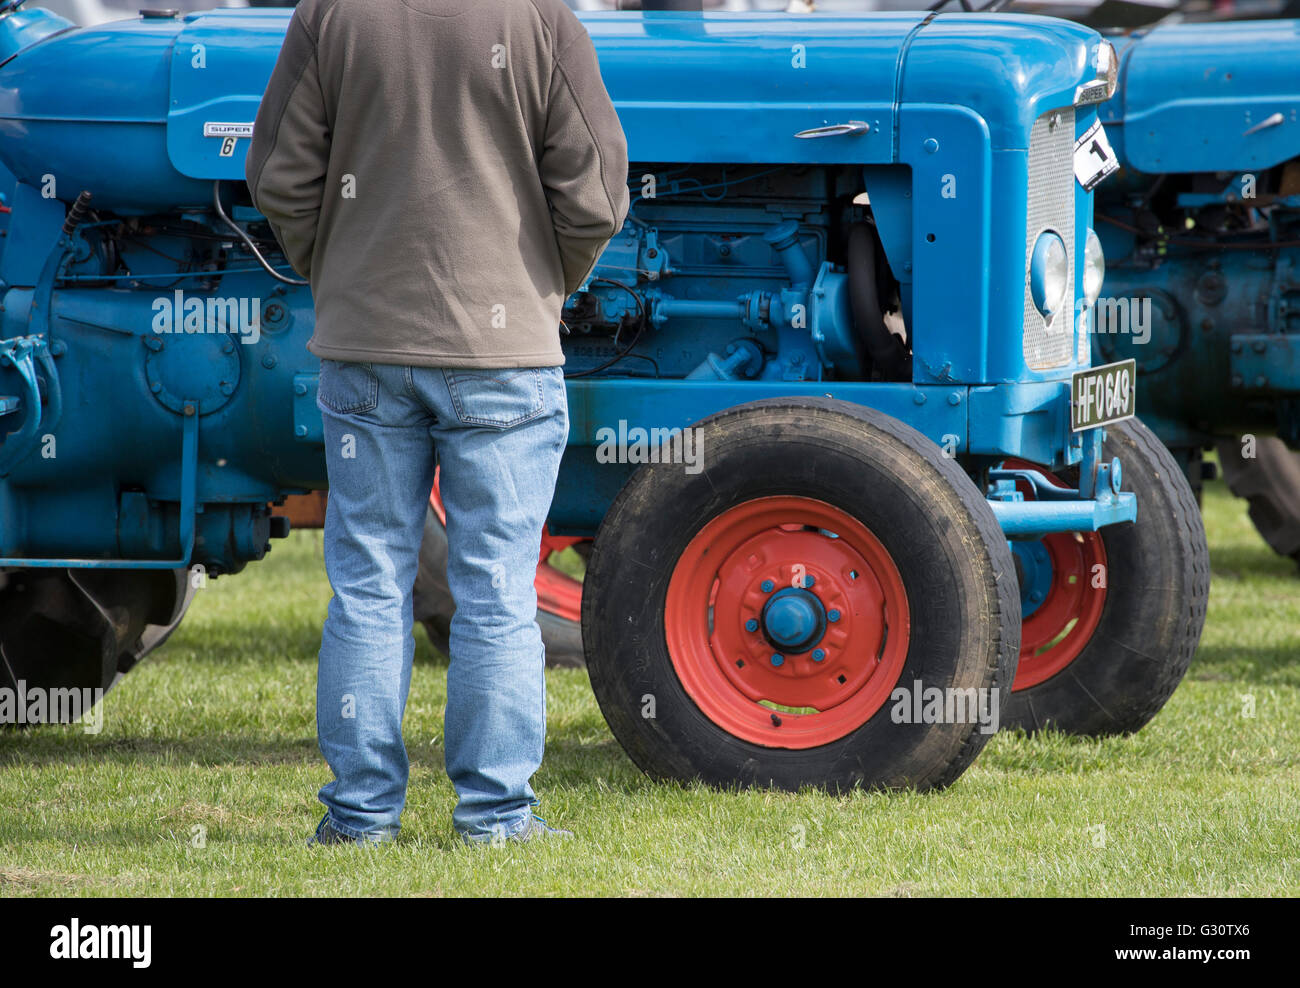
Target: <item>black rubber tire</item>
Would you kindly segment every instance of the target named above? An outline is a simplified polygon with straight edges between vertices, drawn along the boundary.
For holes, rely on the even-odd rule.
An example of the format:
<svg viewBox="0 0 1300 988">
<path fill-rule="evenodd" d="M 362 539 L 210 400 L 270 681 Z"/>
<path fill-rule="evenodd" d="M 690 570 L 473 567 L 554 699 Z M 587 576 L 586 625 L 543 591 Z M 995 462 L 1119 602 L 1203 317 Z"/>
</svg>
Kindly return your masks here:
<svg viewBox="0 0 1300 988">
<path fill-rule="evenodd" d="M 196 583 L 189 570 L 181 569 L 170 572 L 175 590 L 169 613 L 160 613 L 149 616 L 152 623 L 148 623 L 136 644 L 119 659 L 118 668 L 119 678 L 150 654 L 165 644 L 180 624 L 195 596 L 197 589 Z"/>
<path fill-rule="evenodd" d="M 187 571 L 64 569 L 9 570 L 0 576 L 0 687 L 15 689 L 20 680 L 27 690 L 87 689 L 107 692 L 151 652 L 162 645 L 182 620 L 195 593 Z"/>
<path fill-rule="evenodd" d="M 1027 689 L 1013 691 L 1004 712 L 1004 724 L 1032 732 L 1050 728 L 1073 734 L 1100 736 L 1132 733 L 1145 726 L 1165 704 L 1185 675 L 1200 640 L 1208 600 L 1210 576 L 1208 549 L 1200 512 L 1183 470 L 1155 435 L 1137 419 L 1131 419 L 1108 427 L 1103 456 L 1121 460 L 1123 489 L 1137 493 L 1138 521 L 1101 528 L 1107 561 L 1107 595 L 1096 632 L 1077 657 L 1053 677 Z M 1066 483 L 1077 484 L 1076 468 L 1061 474 Z"/>
<path fill-rule="evenodd" d="M 990 736 L 973 723 L 893 724 L 889 701 L 861 727 L 828 744 L 800 750 L 765 747 L 737 738 L 714 724 L 687 695 L 670 661 L 664 628 L 665 598 L 674 566 L 693 536 L 719 512 L 754 498 L 784 494 L 820 498 L 859 519 L 891 554 L 909 598 L 911 638 L 899 684 L 1006 690 L 1013 679 L 1019 650 L 1020 606 L 1011 553 L 987 502 L 961 468 L 921 433 L 875 410 L 823 398 L 780 398 L 738 406 L 701 421 L 706 469 L 693 475 L 674 464 L 641 466 L 614 500 L 595 538 L 583 596 L 583 635 L 593 690 L 612 732 L 635 764 L 654 778 L 730 786 L 922 789 L 948 786 L 969 766 Z M 655 717 L 642 717 L 643 696 L 655 696 Z"/>
<path fill-rule="evenodd" d="M 1247 500 L 1250 519 L 1265 542 L 1279 555 L 1290 557 L 1300 564 L 1300 454 L 1291 450 L 1277 437 L 1258 436 L 1255 440 L 1255 458 L 1242 458 L 1242 445 L 1237 439 L 1220 441 L 1216 445 L 1225 480 L 1232 494 Z"/>
<path fill-rule="evenodd" d="M 1171 455 L 1182 470 L 1192 492 L 1199 509 L 1202 505 L 1204 481 L 1215 476 L 1213 463 L 1207 464 L 1204 459 L 1203 450 L 1200 446 L 1189 447 L 1181 446 L 1179 447 L 1167 447 Z"/>
<path fill-rule="evenodd" d="M 432 643 L 445 657 L 449 650 L 449 629 L 455 606 L 446 577 L 448 546 L 446 531 L 435 511 L 428 509 L 419 557 L 419 567 L 413 593 L 414 618 L 423 625 Z M 585 663 L 582 644 L 580 623 L 548 612 L 539 608 L 536 616 L 545 648 L 547 666 L 566 668 L 582 667 Z"/>
</svg>

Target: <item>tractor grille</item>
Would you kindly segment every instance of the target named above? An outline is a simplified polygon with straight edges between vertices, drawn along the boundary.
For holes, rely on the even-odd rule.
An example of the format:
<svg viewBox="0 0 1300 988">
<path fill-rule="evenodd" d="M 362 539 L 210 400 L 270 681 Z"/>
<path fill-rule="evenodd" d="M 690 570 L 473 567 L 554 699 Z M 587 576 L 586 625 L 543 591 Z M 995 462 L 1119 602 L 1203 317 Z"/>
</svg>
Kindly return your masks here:
<svg viewBox="0 0 1300 988">
<path fill-rule="evenodd" d="M 1028 168 L 1028 196 L 1023 315 L 1023 350 L 1026 363 L 1031 369 L 1042 370 L 1068 365 L 1072 357 L 1075 271 L 1075 208 L 1073 158 L 1075 111 L 1069 107 L 1044 113 L 1036 121 L 1031 133 Z M 1069 263 L 1067 303 L 1048 322 L 1034 305 L 1029 282 L 1029 263 L 1038 235 L 1049 229 L 1055 231 L 1066 243 Z"/>
</svg>

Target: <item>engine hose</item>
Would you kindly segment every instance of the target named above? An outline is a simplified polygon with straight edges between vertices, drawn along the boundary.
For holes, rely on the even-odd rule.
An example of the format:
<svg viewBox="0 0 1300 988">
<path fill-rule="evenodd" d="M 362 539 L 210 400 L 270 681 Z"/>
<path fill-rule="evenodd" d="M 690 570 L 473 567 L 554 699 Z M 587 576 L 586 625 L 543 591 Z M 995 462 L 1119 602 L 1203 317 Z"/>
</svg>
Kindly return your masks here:
<svg viewBox="0 0 1300 988">
<path fill-rule="evenodd" d="M 912 380 L 912 358 L 903 341 L 885 327 L 878 291 L 876 235 L 872 227 L 865 223 L 856 223 L 849 230 L 847 246 L 847 263 L 849 275 L 849 294 L 854 323 L 864 342 L 873 367 L 886 380 Z"/>
<path fill-rule="evenodd" d="M 214 190 L 213 201 L 215 212 L 220 220 L 237 235 L 260 265 L 271 277 L 283 283 L 298 286 L 308 286 L 310 281 L 286 276 L 275 270 L 265 258 L 251 239 L 226 213 L 221 203 L 220 194 L 220 179 L 213 183 Z"/>
</svg>

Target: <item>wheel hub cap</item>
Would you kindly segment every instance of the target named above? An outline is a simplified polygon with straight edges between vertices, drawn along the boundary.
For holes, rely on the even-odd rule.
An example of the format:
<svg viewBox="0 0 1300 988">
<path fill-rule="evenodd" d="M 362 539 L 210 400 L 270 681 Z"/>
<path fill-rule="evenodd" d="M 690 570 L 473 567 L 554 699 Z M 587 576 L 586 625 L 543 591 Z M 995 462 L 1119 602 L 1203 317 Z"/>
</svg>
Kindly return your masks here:
<svg viewBox="0 0 1300 988">
<path fill-rule="evenodd" d="M 885 704 L 903 669 L 908 651 L 910 616 L 902 578 L 888 551 L 860 521 L 831 504 L 800 495 L 759 497 L 722 511 L 702 528 L 681 553 L 670 581 L 664 608 L 664 629 L 670 660 L 686 693 L 712 722 L 735 737 L 768 747 L 806 749 L 836 741 L 866 723 Z"/>
<path fill-rule="evenodd" d="M 816 595 L 804 588 L 788 587 L 773 595 L 763 608 L 761 621 L 764 634 L 772 645 L 788 652 L 802 652 L 808 650 L 821 639 L 825 632 L 827 622 L 825 609 Z"/>
<path fill-rule="evenodd" d="M 1022 593 L 1022 635 L 1018 669 L 1012 688 L 1014 692 L 1031 688 L 1062 672 L 1088 645 L 1100 622 L 1107 595 L 1106 582 L 1107 555 L 1100 532 L 1058 532 L 1033 541 L 1017 541 L 1012 546 Z M 1022 460 L 1008 460 L 1003 465 L 1008 468 L 1037 467 Z M 1057 487 L 1066 487 L 1060 479 L 1045 471 L 1044 476 Z M 1032 492 L 1023 482 L 1017 486 L 1028 497 Z"/>
</svg>

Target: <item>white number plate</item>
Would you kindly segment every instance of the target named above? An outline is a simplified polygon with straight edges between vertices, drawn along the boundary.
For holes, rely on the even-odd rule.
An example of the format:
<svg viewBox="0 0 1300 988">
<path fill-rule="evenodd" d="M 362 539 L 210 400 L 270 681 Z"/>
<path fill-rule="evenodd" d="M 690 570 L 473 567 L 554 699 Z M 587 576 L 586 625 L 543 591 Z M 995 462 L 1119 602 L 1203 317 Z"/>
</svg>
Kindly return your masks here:
<svg viewBox="0 0 1300 988">
<path fill-rule="evenodd" d="M 1130 360 L 1077 372 L 1072 375 L 1071 390 L 1071 430 L 1075 432 L 1133 417 L 1135 413 L 1136 361 Z"/>
<path fill-rule="evenodd" d="M 1090 191 L 1106 177 L 1120 168 L 1118 162 L 1100 121 L 1095 121 L 1076 142 L 1073 157 L 1073 165 L 1076 178 L 1085 191 Z"/>
</svg>

